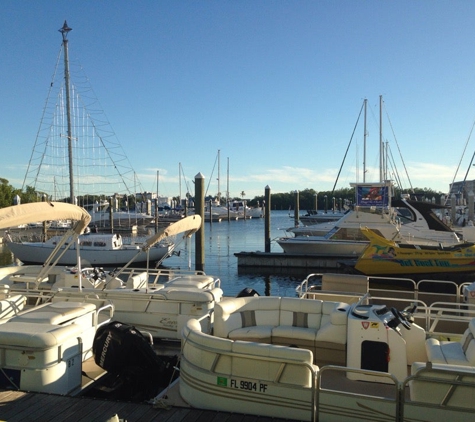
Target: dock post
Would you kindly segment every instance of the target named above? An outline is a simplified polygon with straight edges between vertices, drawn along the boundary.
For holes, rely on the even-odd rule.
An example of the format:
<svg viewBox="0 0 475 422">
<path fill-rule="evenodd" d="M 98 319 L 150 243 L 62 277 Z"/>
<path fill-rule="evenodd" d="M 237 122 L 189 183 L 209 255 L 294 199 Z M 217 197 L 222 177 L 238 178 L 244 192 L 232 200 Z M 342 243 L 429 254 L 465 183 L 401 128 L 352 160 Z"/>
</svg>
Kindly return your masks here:
<svg viewBox="0 0 475 422">
<path fill-rule="evenodd" d="M 474 193 L 471 189 L 470 192 L 468 194 L 468 214 L 466 223 L 468 223 L 468 221 L 472 221 L 473 224 L 474 218 Z"/>
<path fill-rule="evenodd" d="M 271 239 L 270 235 L 271 229 L 270 230 L 271 224 L 270 226 L 271 214 L 271 188 L 267 185 L 265 188 L 265 244 L 265 252 L 270 254 L 271 250 Z"/>
<path fill-rule="evenodd" d="M 451 221 L 452 225 L 454 225 L 456 221 L 456 198 L 455 194 L 452 193 L 451 198 L 450 205 L 451 203 Z"/>
<path fill-rule="evenodd" d="M 46 242 L 47 238 L 47 222 L 45 221 L 43 221 L 42 226 L 42 241 L 45 242 Z M 43 194 L 42 197 L 42 202 L 46 202 L 48 198 L 47 198 L 46 194 Z M 73 203 L 72 201 L 71 203 Z"/>
<path fill-rule="evenodd" d="M 111 196 L 110 199 L 109 212 L 110 210 L 109 217 L 110 229 L 110 233 L 114 233 L 114 226 L 113 222 L 114 214 L 114 210 L 113 203 L 115 206 L 115 200 L 116 202 L 115 196 Z"/>
<path fill-rule="evenodd" d="M 204 180 L 204 176 L 202 173 L 198 173 L 195 177 L 195 214 L 200 215 L 202 219 L 201 228 L 196 232 L 195 237 L 195 270 L 200 271 L 204 271 L 204 264 L 205 260 L 204 249 L 204 241 L 205 237 L 204 232 L 204 223 L 205 219 L 204 210 L 204 195 L 205 189 Z"/>
<path fill-rule="evenodd" d="M 294 226 L 297 227 L 298 227 L 299 223 L 299 192 L 297 189 L 294 193 L 294 203 L 295 201 L 294 208 Z"/>
</svg>

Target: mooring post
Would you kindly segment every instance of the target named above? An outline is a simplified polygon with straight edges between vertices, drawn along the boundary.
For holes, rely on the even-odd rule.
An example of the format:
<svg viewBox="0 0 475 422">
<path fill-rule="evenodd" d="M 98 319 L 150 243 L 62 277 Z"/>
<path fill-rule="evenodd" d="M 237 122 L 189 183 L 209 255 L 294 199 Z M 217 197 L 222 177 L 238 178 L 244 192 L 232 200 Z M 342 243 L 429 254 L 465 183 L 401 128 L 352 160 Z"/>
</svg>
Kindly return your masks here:
<svg viewBox="0 0 475 422">
<path fill-rule="evenodd" d="M 265 188 L 265 244 L 265 252 L 270 254 L 271 250 L 271 235 L 270 237 L 271 229 L 270 221 L 271 219 L 271 188 L 267 185 Z"/>
<path fill-rule="evenodd" d="M 47 238 L 47 222 L 45 221 L 43 221 L 42 226 L 42 241 L 45 242 L 46 242 Z M 42 197 L 42 202 L 46 202 L 47 201 L 47 197 L 46 194 L 43 194 Z"/>
<path fill-rule="evenodd" d="M 294 210 L 294 226 L 297 227 L 298 227 L 299 223 L 299 192 L 297 189 L 294 193 L 294 203 L 295 201 Z"/>
<path fill-rule="evenodd" d="M 202 173 L 198 173 L 195 177 L 195 214 L 200 215 L 202 219 L 201 228 L 195 233 L 195 270 L 200 271 L 204 271 L 205 254 L 204 253 L 204 241 L 205 237 L 204 230 L 205 212 L 204 199 L 205 186 L 204 181 L 204 176 Z"/>
<path fill-rule="evenodd" d="M 451 205 L 451 220 L 452 224 L 455 224 L 456 220 L 456 198 L 455 194 L 452 194 L 450 203 Z"/>
<path fill-rule="evenodd" d="M 468 214 L 466 223 L 468 223 L 468 221 L 471 221 L 473 224 L 474 218 L 474 193 L 471 189 L 470 192 L 468 194 Z"/>
<path fill-rule="evenodd" d="M 113 223 L 114 213 L 115 209 L 114 208 L 116 200 L 115 196 L 111 196 L 110 198 L 109 211 L 110 211 L 109 218 L 110 229 L 110 233 L 114 233 L 114 221 Z"/>
</svg>

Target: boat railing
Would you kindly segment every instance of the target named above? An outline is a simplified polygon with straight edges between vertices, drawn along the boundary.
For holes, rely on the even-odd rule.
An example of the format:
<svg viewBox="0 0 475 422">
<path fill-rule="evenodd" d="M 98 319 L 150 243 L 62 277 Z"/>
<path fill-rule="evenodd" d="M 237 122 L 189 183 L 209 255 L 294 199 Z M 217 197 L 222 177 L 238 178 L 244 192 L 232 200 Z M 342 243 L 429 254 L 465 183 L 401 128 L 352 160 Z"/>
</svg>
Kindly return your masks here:
<svg viewBox="0 0 475 422">
<path fill-rule="evenodd" d="M 97 309 L 95 314 L 94 317 L 94 325 L 96 330 L 101 326 L 106 324 L 112 321 L 114 313 L 115 308 L 112 302 L 108 302 L 110 303 L 105 304 Z M 100 314 L 105 313 L 107 313 L 108 311 L 108 316 L 104 316 L 106 317 L 100 321 Z"/>
<path fill-rule="evenodd" d="M 427 326 L 426 330 L 429 335 L 443 335 L 449 337 L 453 337 L 454 333 L 462 335 L 469 323 L 475 316 L 475 304 L 463 303 L 465 304 L 454 304 L 450 302 L 436 302 L 427 307 Z M 461 325 L 459 329 L 455 331 L 453 327 L 457 325 Z"/>
<path fill-rule="evenodd" d="M 25 296 L 27 299 L 27 303 L 29 307 L 42 305 L 46 303 L 50 302 L 54 295 L 55 294 L 48 290 L 35 290 L 27 288 L 15 288 L 14 292 L 11 291 L 9 294 L 13 294 L 17 295 L 17 294 Z"/>
<path fill-rule="evenodd" d="M 372 277 L 367 277 L 368 285 L 367 291 L 375 298 L 391 300 L 395 298 L 403 298 L 414 301 L 420 301 L 429 304 L 439 301 L 449 301 L 458 304 L 464 303 L 464 288 L 472 283 L 457 283 L 453 281 L 445 280 L 437 280 L 423 279 L 417 282 L 408 278 L 382 277 Z M 326 290 L 322 290 L 320 281 L 327 273 L 312 273 L 305 278 L 296 289 L 297 295 L 302 298 L 315 298 L 318 293 L 325 293 Z M 343 281 L 347 280 L 342 285 L 347 295 L 362 295 L 361 286 L 362 282 L 340 273 L 339 278 Z M 355 280 L 355 286 L 351 286 Z"/>
<path fill-rule="evenodd" d="M 148 285 L 154 285 L 161 284 L 174 278 L 178 276 L 207 275 L 204 271 L 189 270 L 177 269 L 172 269 L 154 268 L 156 269 L 132 268 L 130 267 L 121 272 L 121 276 L 127 279 L 140 274 L 145 271 L 148 275 Z M 216 287 L 220 287 L 219 285 Z"/>
<path fill-rule="evenodd" d="M 451 368 L 444 367 L 443 369 L 434 367 L 431 362 L 427 362 L 426 367 L 421 369 L 415 374 L 409 376 L 404 380 L 400 384 L 401 391 L 400 398 L 402 409 L 404 409 L 404 405 L 408 403 L 406 396 L 410 396 L 406 392 L 411 389 L 411 384 L 417 381 L 429 383 L 434 387 L 434 384 L 442 386 L 447 386 L 447 390 L 441 396 L 441 401 L 437 404 L 433 401 L 429 404 L 422 401 L 418 401 L 414 399 L 410 399 L 411 404 L 425 406 L 429 406 L 433 408 L 437 406 L 445 410 L 449 409 L 468 410 L 466 407 L 462 408 L 450 405 L 450 400 L 454 395 L 458 387 L 468 389 L 472 391 L 467 394 L 468 399 L 467 404 L 471 405 L 471 400 L 475 393 L 475 383 L 472 376 L 473 371 L 467 371 L 467 367 L 464 366 L 462 370 L 458 369 L 457 365 L 451 365 Z M 434 396 L 433 387 L 430 393 Z"/>
<path fill-rule="evenodd" d="M 389 397 L 385 393 L 384 398 L 385 401 L 391 400 L 394 404 L 394 421 L 403 421 L 402 409 L 400 405 L 401 385 L 397 378 L 393 375 L 389 373 L 371 370 L 362 369 L 332 365 L 326 365 L 318 369 L 316 378 L 315 405 L 315 417 L 312 417 L 312 421 L 317 421 L 326 419 L 319 414 L 326 410 L 327 412 L 329 407 L 322 405 L 322 394 L 327 391 L 328 392 L 337 393 L 340 395 L 361 396 L 362 393 L 356 393 L 341 386 L 337 388 L 323 387 L 324 378 L 326 373 L 331 377 L 331 373 L 340 372 L 345 378 L 347 373 L 352 373 L 363 374 L 368 376 L 380 378 L 382 383 L 387 384 L 394 387 L 394 395 Z M 354 383 L 352 381 L 349 385 Z M 387 381 L 389 378 L 390 382 Z"/>
<path fill-rule="evenodd" d="M 393 403 L 394 409 L 393 415 L 388 413 L 389 408 L 385 407 L 384 415 L 396 422 L 401 422 L 411 417 L 407 414 L 410 410 L 407 406 L 423 406 L 432 409 L 436 412 L 440 409 L 462 411 L 462 418 L 467 415 L 466 411 L 471 412 L 469 402 L 467 407 L 462 408 L 458 405 L 451 405 L 450 400 L 459 388 L 470 389 L 465 393 L 468 398 L 472 397 L 475 390 L 475 383 L 466 377 L 472 374 L 458 370 L 455 365 L 450 369 L 437 369 L 428 364 L 427 368 L 420 370 L 417 374 L 411 375 L 400 381 L 390 373 L 336 366 L 327 366 L 321 367 L 317 374 L 317 384 L 315 397 L 316 409 L 315 420 L 325 420 L 324 412 L 328 412 L 329 407 L 325 405 L 323 396 L 327 393 L 332 394 L 337 393 L 341 400 L 344 400 L 343 396 L 360 398 L 362 393 L 353 392 L 350 388 L 341 387 L 340 383 L 338 388 L 324 387 L 326 372 L 330 378 L 332 373 L 341 372 L 344 377 L 349 372 L 369 375 L 381 378 L 382 383 L 389 384 L 383 379 L 391 379 L 389 386 L 394 388 L 394 394 L 390 396 L 386 394 L 377 396 L 371 395 L 364 396 L 381 399 L 389 404 Z M 447 393 L 442 395 L 441 403 L 419 401 L 412 398 L 410 392 L 412 382 L 428 382 L 428 387 L 438 385 L 445 386 Z M 360 414 L 354 414 L 354 420 L 368 420 Z M 358 404 L 364 408 L 364 404 Z"/>
</svg>

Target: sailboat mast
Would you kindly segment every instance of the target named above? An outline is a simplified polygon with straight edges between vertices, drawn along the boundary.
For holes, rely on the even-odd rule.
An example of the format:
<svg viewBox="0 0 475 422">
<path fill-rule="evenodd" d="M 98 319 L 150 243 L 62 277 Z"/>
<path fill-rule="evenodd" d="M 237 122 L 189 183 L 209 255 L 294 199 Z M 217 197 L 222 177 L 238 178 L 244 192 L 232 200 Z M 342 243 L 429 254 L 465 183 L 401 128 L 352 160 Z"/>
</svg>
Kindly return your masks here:
<svg viewBox="0 0 475 422">
<path fill-rule="evenodd" d="M 367 182 L 366 181 L 366 148 L 367 128 L 367 99 L 365 99 L 364 102 L 364 136 L 363 165 L 363 183 Z"/>
<path fill-rule="evenodd" d="M 217 180 L 218 184 L 218 195 L 217 193 L 218 199 L 218 204 L 221 205 L 221 198 L 220 181 L 220 150 L 218 150 L 218 176 Z"/>
<path fill-rule="evenodd" d="M 68 44 L 67 35 L 73 29 L 68 27 L 66 20 L 63 26 L 59 31 L 62 35 L 63 39 L 64 53 L 64 75 L 65 81 L 66 99 L 67 121 L 67 132 L 68 146 L 69 168 L 70 190 L 70 201 L 73 205 L 75 203 L 74 188 L 73 160 L 72 147 L 72 128 L 71 119 L 70 96 L 70 80 L 69 67 Z"/>
<path fill-rule="evenodd" d="M 228 208 L 229 208 L 229 204 L 230 200 L 229 195 L 229 157 L 227 157 L 227 182 L 226 199 Z"/>
<path fill-rule="evenodd" d="M 383 182 L 383 149 L 382 130 L 382 95 L 380 95 L 380 182 Z"/>
</svg>

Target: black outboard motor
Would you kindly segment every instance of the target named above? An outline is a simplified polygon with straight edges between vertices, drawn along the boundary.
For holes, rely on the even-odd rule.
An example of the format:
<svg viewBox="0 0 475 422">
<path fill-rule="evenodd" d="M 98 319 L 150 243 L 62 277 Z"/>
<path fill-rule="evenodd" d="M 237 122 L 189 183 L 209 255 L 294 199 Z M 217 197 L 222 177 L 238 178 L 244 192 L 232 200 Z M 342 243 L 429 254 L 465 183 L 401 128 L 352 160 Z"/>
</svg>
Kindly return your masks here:
<svg viewBox="0 0 475 422">
<path fill-rule="evenodd" d="M 260 296 L 258 292 L 256 290 L 249 288 L 245 288 L 239 292 L 236 297 L 247 297 Z"/>
<path fill-rule="evenodd" d="M 93 345 L 93 351 L 95 363 L 102 368 L 108 371 L 107 384 L 102 386 L 102 391 L 108 393 L 103 396 L 119 400 L 142 401 L 154 397 L 168 385 L 178 362 L 178 357 L 164 358 L 157 355 L 149 341 L 141 332 L 134 327 L 120 322 L 115 321 L 97 329 Z"/>
</svg>

